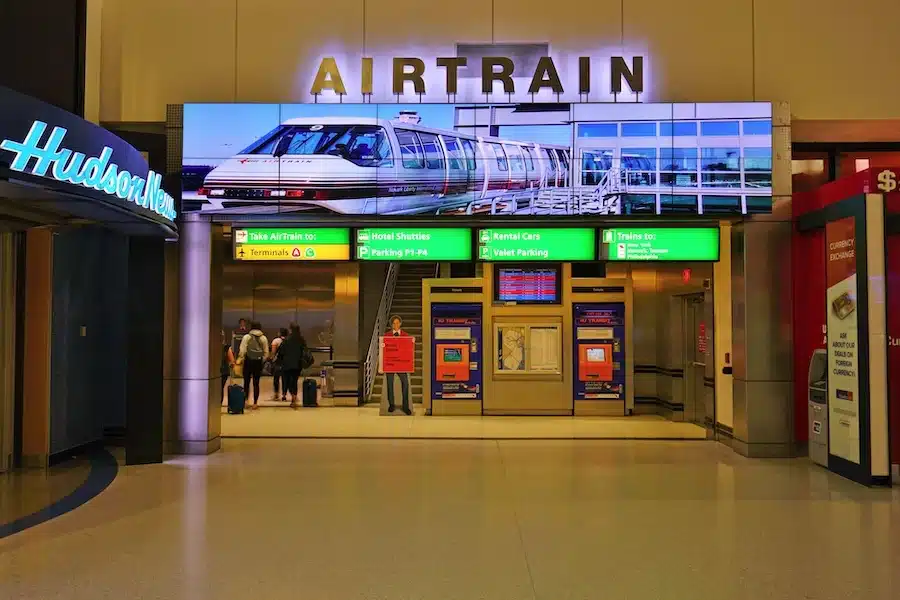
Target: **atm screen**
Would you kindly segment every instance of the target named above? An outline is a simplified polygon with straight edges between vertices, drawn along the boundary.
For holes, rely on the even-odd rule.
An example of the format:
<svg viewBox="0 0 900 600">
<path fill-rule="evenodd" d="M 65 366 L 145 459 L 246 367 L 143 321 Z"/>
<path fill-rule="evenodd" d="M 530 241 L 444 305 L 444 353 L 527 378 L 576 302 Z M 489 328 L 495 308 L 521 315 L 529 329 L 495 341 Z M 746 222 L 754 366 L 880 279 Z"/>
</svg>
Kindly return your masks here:
<svg viewBox="0 0 900 600">
<path fill-rule="evenodd" d="M 443 348 L 443 362 L 462 362 L 462 354 L 459 348 Z"/>
<path fill-rule="evenodd" d="M 606 362 L 605 352 L 605 348 L 588 348 L 586 352 L 588 362 Z"/>
</svg>

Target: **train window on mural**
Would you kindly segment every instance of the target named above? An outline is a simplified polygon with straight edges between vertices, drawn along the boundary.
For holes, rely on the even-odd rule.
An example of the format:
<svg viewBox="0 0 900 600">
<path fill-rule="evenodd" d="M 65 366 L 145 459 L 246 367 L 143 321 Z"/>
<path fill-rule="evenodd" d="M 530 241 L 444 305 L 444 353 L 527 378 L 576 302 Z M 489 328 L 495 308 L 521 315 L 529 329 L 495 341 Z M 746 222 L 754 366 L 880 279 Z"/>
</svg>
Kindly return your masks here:
<svg viewBox="0 0 900 600">
<path fill-rule="evenodd" d="M 525 153 L 526 165 L 528 170 L 531 171 L 535 170 L 535 152 L 534 148 L 530 147 L 522 147 Z"/>
<path fill-rule="evenodd" d="M 741 213 L 741 199 L 740 195 L 703 195 L 701 200 L 703 209 L 705 213 L 718 212 L 737 213 Z"/>
<path fill-rule="evenodd" d="M 660 169 L 663 171 L 697 171 L 697 159 L 698 153 L 697 148 L 682 148 L 662 147 L 660 150 Z"/>
<path fill-rule="evenodd" d="M 749 147 L 744 149 L 744 171 L 772 171 L 772 152 L 771 148 L 753 148 Z"/>
<path fill-rule="evenodd" d="M 368 167 L 388 167 L 393 165 L 391 146 L 384 129 L 380 127 L 363 125 L 350 128 L 342 135 L 331 143 L 326 150 L 325 154 L 340 156 L 359 166 Z"/>
<path fill-rule="evenodd" d="M 476 171 L 477 164 L 476 166 L 475 154 L 473 145 L 471 141 L 467 139 L 462 139 L 461 142 L 466 159 L 466 163 L 468 170 Z"/>
<path fill-rule="evenodd" d="M 770 136 L 772 133 L 772 122 L 769 118 L 764 120 L 751 120 L 743 121 L 743 135 L 765 135 Z"/>
<path fill-rule="evenodd" d="M 657 134 L 657 122 L 631 122 L 631 123 L 622 123 L 622 137 L 655 137 Z"/>
<path fill-rule="evenodd" d="M 325 127 L 314 131 L 308 126 L 302 127 L 293 127 L 291 131 L 280 140 L 274 152 L 275 156 L 290 155 L 309 155 L 327 153 L 333 146 L 332 142 L 347 131 L 347 127 Z"/>
<path fill-rule="evenodd" d="M 525 170 L 524 158 L 520 147 L 515 145 L 505 145 L 504 148 L 508 157 L 513 172 L 524 172 Z"/>
<path fill-rule="evenodd" d="M 448 155 L 448 165 L 451 170 L 465 170 L 464 161 L 458 139 L 450 136 L 442 136 Z"/>
<path fill-rule="evenodd" d="M 444 169 L 444 159 L 443 150 L 436 135 L 428 133 L 420 132 L 419 136 L 421 140 L 424 151 L 426 167 L 429 169 Z"/>
<path fill-rule="evenodd" d="M 685 136 L 697 136 L 697 123 L 693 121 L 667 121 L 660 124 L 660 136 L 664 137 Z"/>
<path fill-rule="evenodd" d="M 395 129 L 401 151 L 402 163 L 404 168 L 421 169 L 425 167 L 424 151 L 418 137 L 415 132 L 407 130 Z"/>
<path fill-rule="evenodd" d="M 588 124 L 578 124 L 578 137 L 606 137 L 613 138 L 618 137 L 618 123 L 590 123 Z"/>
<path fill-rule="evenodd" d="M 740 126 L 738 121 L 703 121 L 701 124 L 701 135 L 706 136 L 738 136 L 740 133 Z"/>
<path fill-rule="evenodd" d="M 557 149 L 558 159 L 562 170 L 568 170 L 569 166 L 569 162 L 567 153 L 563 150 Z"/>
<path fill-rule="evenodd" d="M 501 171 L 508 171 L 509 167 L 505 153 L 502 146 L 498 143 L 489 142 L 486 145 L 494 155 L 497 164 L 497 168 Z"/>
<path fill-rule="evenodd" d="M 549 172 L 555 172 L 557 168 L 556 166 L 556 162 L 550 149 L 544 148 L 545 160 L 547 164 L 547 168 Z"/>
<path fill-rule="evenodd" d="M 740 150 L 737 148 L 701 148 L 702 170 L 707 171 L 740 171 Z"/>
</svg>

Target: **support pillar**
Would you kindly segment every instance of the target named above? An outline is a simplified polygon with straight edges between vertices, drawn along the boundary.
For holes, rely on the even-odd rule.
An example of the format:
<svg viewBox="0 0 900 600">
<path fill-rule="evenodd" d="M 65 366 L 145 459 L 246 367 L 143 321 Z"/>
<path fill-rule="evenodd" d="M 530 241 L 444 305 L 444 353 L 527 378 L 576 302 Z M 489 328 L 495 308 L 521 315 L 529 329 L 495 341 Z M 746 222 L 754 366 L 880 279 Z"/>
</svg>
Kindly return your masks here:
<svg viewBox="0 0 900 600">
<path fill-rule="evenodd" d="M 164 385 L 163 377 L 164 343 L 167 326 L 165 319 L 165 241 L 157 237 L 131 237 L 128 248 L 128 302 L 126 396 L 126 426 L 125 461 L 127 465 L 159 463 L 163 461 Z"/>
<path fill-rule="evenodd" d="M 50 441 L 50 385 L 51 363 L 50 359 L 53 294 L 53 231 L 47 228 L 36 228 L 26 232 L 25 281 L 25 320 L 23 330 L 22 383 L 22 466 L 28 468 L 47 468 L 49 463 Z"/>
<path fill-rule="evenodd" d="M 222 392 L 220 370 L 222 349 L 221 336 L 221 279 L 222 261 L 218 253 L 212 225 L 197 215 L 186 215 L 180 226 L 179 322 L 176 332 L 179 358 L 176 436 L 169 444 L 171 452 L 182 454 L 210 454 L 220 448 L 220 436 Z"/>
<path fill-rule="evenodd" d="M 732 278 L 733 354 L 734 450 L 748 457 L 788 457 L 794 455 L 794 431 L 791 261 L 786 259 L 791 255 L 791 222 L 750 220 L 732 227 Z"/>
</svg>

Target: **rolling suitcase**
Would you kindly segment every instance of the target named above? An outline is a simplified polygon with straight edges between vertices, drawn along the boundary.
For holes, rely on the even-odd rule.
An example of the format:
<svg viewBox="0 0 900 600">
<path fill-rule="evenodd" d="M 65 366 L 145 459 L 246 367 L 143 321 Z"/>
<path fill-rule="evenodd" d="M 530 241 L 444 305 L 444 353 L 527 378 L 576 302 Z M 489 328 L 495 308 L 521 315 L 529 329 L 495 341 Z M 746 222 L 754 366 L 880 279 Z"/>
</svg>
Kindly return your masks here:
<svg viewBox="0 0 900 600">
<path fill-rule="evenodd" d="M 244 410 L 245 399 L 244 390 L 242 386 L 233 383 L 227 387 L 227 394 L 228 414 L 243 414 Z"/>
<path fill-rule="evenodd" d="M 304 379 L 302 385 L 302 405 L 305 407 L 317 407 L 317 382 L 313 379 Z"/>
</svg>

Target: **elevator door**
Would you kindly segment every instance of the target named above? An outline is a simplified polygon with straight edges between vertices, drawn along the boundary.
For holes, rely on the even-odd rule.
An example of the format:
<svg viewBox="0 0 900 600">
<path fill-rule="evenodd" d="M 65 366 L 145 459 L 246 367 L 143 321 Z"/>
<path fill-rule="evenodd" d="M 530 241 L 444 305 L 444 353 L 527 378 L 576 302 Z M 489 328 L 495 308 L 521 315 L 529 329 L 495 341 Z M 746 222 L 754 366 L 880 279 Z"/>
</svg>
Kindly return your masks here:
<svg viewBox="0 0 900 600">
<path fill-rule="evenodd" d="M 705 384 L 706 365 L 708 358 L 708 345 L 711 338 L 706 316 L 704 294 L 684 296 L 683 304 L 685 329 L 683 338 L 685 344 L 684 387 L 684 420 L 705 427 L 709 425 L 707 417 L 712 414 L 712 407 L 707 405 L 710 395 L 706 393 Z"/>
</svg>

